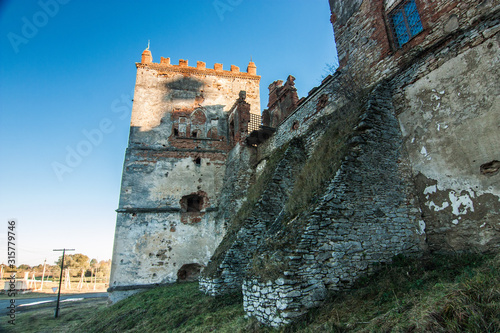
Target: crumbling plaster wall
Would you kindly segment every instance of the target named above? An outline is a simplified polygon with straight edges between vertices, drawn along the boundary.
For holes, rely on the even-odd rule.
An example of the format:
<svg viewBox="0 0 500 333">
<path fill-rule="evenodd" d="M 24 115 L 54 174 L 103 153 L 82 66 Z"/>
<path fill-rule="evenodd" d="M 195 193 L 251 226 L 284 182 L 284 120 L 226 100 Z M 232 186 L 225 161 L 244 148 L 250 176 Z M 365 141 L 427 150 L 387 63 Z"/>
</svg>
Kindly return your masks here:
<svg viewBox="0 0 500 333">
<path fill-rule="evenodd" d="M 140 127 L 141 132 L 158 126 L 165 110 L 175 107 L 207 106 L 220 105 L 227 112 L 238 98 L 240 91 L 246 91 L 246 101 L 251 104 L 251 113 L 260 114 L 260 101 L 259 88 L 260 76 L 243 73 L 235 74 L 227 71 L 201 70 L 191 67 L 181 67 L 155 63 L 143 64 L 138 63 L 136 82 L 136 88 L 134 96 L 134 106 L 138 110 L 132 114 L 131 126 Z"/>
<path fill-rule="evenodd" d="M 126 157 L 120 199 L 121 204 L 119 208 L 153 208 L 157 209 L 173 207 L 180 209 L 180 200 L 182 196 L 201 191 L 205 192 L 208 199 L 208 207 L 218 207 L 218 194 L 221 190 L 225 168 L 225 154 L 215 155 L 209 152 L 192 153 L 176 152 L 172 157 L 172 152 L 168 151 L 134 150 Z M 196 165 L 195 156 L 200 158 L 200 165 Z"/>
<path fill-rule="evenodd" d="M 221 126 L 226 114 L 231 108 L 239 96 L 240 91 L 247 91 L 247 101 L 251 106 L 251 112 L 261 104 L 257 103 L 259 84 L 258 79 L 229 78 L 224 76 L 206 75 L 194 75 L 187 76 L 183 73 L 169 72 L 164 73 L 160 70 L 147 67 L 138 67 L 131 123 L 130 145 L 165 146 L 171 145 L 172 127 L 169 121 L 171 116 L 170 111 L 177 109 L 193 110 L 199 107 L 210 112 L 207 116 L 209 121 L 214 121 L 217 126 Z M 227 138 L 227 125 L 218 132 Z"/>
<path fill-rule="evenodd" d="M 205 266 L 224 234 L 224 223 L 218 223 L 215 217 L 218 206 L 218 198 L 222 185 L 225 169 L 225 154 L 215 154 L 211 152 L 187 152 L 134 149 L 129 148 L 124 165 L 121 194 L 115 233 L 115 244 L 113 254 L 113 267 L 110 283 L 114 296 L 110 298 L 117 301 L 125 293 L 119 287 L 132 288 L 154 284 L 169 283 L 177 281 L 177 271 L 185 264 L 195 263 Z M 182 196 L 199 193 L 203 198 L 203 207 L 199 213 L 185 212 L 181 204 Z M 201 163 L 197 165 L 195 157 L 199 157 Z"/>
<path fill-rule="evenodd" d="M 127 296 L 132 292 L 136 292 L 155 285 L 175 282 L 177 278 L 177 273 L 183 265 L 195 263 L 202 265 L 207 264 L 216 246 L 222 238 L 224 231 L 222 224 L 213 223 L 215 212 L 208 212 L 202 217 L 200 222 L 189 224 L 179 222 L 181 212 L 173 212 L 167 213 L 143 213 L 119 212 L 115 234 L 115 238 L 127 241 L 115 242 L 113 261 L 113 273 L 110 279 L 110 286 L 113 290 L 110 294 L 110 302 L 115 302 Z"/>
<path fill-rule="evenodd" d="M 486 175 L 480 172 L 481 165 L 500 159 L 500 59 L 499 35 L 498 31 L 496 35 L 446 61 L 437 68 L 423 76 L 419 74 L 416 81 L 401 88 L 399 94 L 394 97 L 398 100 L 397 109 L 404 138 L 411 160 L 428 232 L 428 241 L 432 250 L 455 251 L 471 250 L 484 251 L 497 251 L 500 246 L 500 174 Z M 487 34 L 500 30 L 500 26 L 489 29 Z"/>
</svg>

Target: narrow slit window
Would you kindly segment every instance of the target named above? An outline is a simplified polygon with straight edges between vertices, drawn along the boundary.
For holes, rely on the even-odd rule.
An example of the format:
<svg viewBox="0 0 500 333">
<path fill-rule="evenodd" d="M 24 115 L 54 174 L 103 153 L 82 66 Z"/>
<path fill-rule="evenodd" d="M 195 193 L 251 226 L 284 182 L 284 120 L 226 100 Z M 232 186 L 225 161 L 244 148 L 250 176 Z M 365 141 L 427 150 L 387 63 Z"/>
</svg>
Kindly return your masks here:
<svg viewBox="0 0 500 333">
<path fill-rule="evenodd" d="M 396 44 L 398 48 L 401 47 L 409 41 L 415 36 L 423 30 L 422 23 L 416 5 L 415 0 L 405 0 L 391 13 L 390 18 Z"/>
</svg>

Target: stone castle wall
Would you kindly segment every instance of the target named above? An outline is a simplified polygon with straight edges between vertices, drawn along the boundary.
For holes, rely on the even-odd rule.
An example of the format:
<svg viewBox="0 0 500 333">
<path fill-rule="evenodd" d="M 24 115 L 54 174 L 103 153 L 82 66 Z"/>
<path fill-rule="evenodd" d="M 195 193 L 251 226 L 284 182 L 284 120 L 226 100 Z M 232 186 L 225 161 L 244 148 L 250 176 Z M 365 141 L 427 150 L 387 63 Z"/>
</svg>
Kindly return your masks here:
<svg viewBox="0 0 500 333">
<path fill-rule="evenodd" d="M 391 18 L 391 13 L 402 1 L 387 0 L 369 1 L 356 0 L 352 1 L 344 1 L 330 0 L 330 6 L 332 14 L 331 19 L 334 29 L 340 67 L 350 68 L 366 82 L 373 83 L 411 66 L 415 58 L 419 58 L 428 53 L 433 53 L 437 47 L 442 47 L 463 33 L 480 23 L 486 17 L 498 11 L 500 6 L 496 0 L 466 0 L 462 1 L 440 0 L 419 0 L 415 2 L 424 29 L 400 48 L 395 40 Z M 470 35 L 469 38 L 474 39 L 478 36 Z"/>
</svg>

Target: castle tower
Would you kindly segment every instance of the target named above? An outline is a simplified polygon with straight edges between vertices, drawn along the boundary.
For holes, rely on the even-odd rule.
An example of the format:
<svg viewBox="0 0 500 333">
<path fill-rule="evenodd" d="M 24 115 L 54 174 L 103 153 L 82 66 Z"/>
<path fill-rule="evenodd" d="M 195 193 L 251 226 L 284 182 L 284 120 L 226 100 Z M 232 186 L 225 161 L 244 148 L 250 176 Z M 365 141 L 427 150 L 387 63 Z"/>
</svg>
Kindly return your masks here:
<svg viewBox="0 0 500 333">
<path fill-rule="evenodd" d="M 207 68 L 205 63 L 198 61 L 196 67 L 189 66 L 187 60 L 179 60 L 179 65 L 172 65 L 169 58 L 161 58 L 160 63 L 153 63 L 149 47 L 142 54 L 142 61 L 138 63 L 129 141 L 125 157 L 115 235 L 110 285 L 110 300 L 114 302 L 149 287 L 179 281 L 195 279 L 200 270 L 208 261 L 224 235 L 223 223 L 215 218 L 218 209 L 219 195 L 224 177 L 226 156 L 232 147 L 242 141 L 241 132 L 249 129 L 250 114 L 260 116 L 259 89 L 260 76 L 256 76 L 256 66 L 251 62 L 248 67 L 248 72 L 240 72 L 238 67 L 232 65 L 229 71 L 223 69 L 223 64 L 215 64 L 213 69 Z M 235 130 L 234 118 L 240 122 Z"/>
</svg>

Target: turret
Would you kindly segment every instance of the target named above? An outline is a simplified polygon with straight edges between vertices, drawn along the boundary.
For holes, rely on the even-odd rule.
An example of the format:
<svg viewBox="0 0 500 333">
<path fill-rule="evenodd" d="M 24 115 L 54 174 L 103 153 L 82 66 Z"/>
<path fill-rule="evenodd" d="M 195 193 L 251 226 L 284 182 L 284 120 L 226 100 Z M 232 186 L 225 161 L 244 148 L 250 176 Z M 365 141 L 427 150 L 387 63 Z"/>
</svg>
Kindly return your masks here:
<svg viewBox="0 0 500 333">
<path fill-rule="evenodd" d="M 147 49 L 145 50 L 144 50 L 142 54 L 142 58 L 141 63 L 152 63 L 152 56 L 151 52 Z"/>
<path fill-rule="evenodd" d="M 148 47 L 144 50 L 142 54 L 141 63 L 152 63 L 153 60 L 151 52 L 149 49 L 149 41 L 148 43 Z"/>
<path fill-rule="evenodd" d="M 250 61 L 248 66 L 247 69 L 247 73 L 252 75 L 256 75 L 256 66 L 254 62 L 252 61 Z"/>
</svg>

